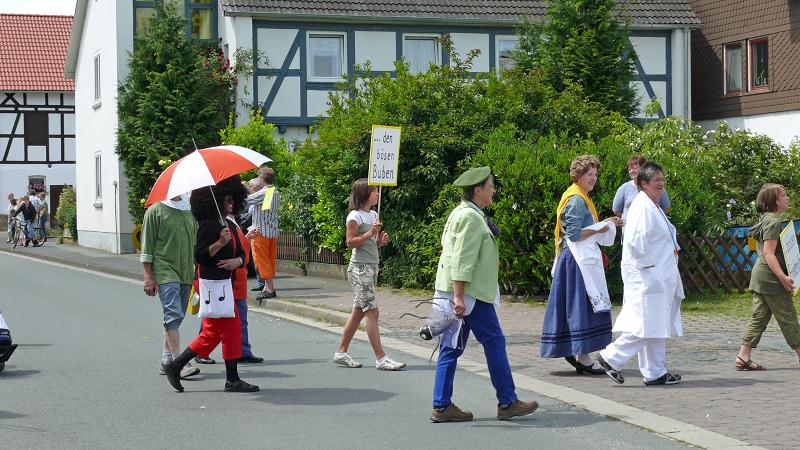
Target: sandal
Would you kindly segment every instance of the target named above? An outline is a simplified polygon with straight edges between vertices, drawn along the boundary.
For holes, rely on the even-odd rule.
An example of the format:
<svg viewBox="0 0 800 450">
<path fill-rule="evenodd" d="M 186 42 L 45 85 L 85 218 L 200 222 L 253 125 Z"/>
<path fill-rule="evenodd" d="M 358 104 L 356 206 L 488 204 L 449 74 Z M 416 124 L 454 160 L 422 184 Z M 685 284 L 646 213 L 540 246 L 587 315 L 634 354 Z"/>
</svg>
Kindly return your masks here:
<svg viewBox="0 0 800 450">
<path fill-rule="evenodd" d="M 654 380 L 648 381 L 644 381 L 644 384 L 648 386 L 661 385 L 672 385 L 677 384 L 681 382 L 681 376 L 678 374 L 672 374 L 668 372 L 667 373 L 658 378 Z"/>
<path fill-rule="evenodd" d="M 602 357 L 598 352 L 597 357 L 597 361 L 604 370 L 607 375 L 617 384 L 624 384 L 624 378 L 622 375 L 621 371 L 619 371 L 610 366 Z"/>
<path fill-rule="evenodd" d="M 744 361 L 741 357 L 737 356 L 736 359 L 735 367 L 737 371 L 761 371 L 766 370 L 766 368 L 752 361 L 753 360 Z"/>
</svg>

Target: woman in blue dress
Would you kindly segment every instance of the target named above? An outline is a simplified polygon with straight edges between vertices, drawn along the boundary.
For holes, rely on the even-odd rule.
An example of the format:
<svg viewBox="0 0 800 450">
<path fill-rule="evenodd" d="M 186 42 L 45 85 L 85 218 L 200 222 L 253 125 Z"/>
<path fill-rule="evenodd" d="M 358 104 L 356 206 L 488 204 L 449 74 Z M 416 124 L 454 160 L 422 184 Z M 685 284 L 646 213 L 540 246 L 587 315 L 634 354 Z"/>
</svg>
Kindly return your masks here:
<svg viewBox="0 0 800 450">
<path fill-rule="evenodd" d="M 606 373 L 590 358 L 589 353 L 603 349 L 611 342 L 612 325 L 610 311 L 595 313 L 588 298 L 582 274 L 566 240 L 576 242 L 606 230 L 608 226 L 618 226 L 623 222 L 617 216 L 605 220 L 611 222 L 605 227 L 595 230 L 583 229 L 599 221 L 596 209 L 588 194 L 595 186 L 600 163 L 594 155 L 582 155 L 573 160 L 570 166 L 570 173 L 573 183 L 564 193 L 558 206 L 555 236 L 557 256 L 553 276 L 553 281 L 547 304 L 542 331 L 540 353 L 543 358 L 564 358 L 575 368 L 577 373 L 598 374 Z"/>
</svg>

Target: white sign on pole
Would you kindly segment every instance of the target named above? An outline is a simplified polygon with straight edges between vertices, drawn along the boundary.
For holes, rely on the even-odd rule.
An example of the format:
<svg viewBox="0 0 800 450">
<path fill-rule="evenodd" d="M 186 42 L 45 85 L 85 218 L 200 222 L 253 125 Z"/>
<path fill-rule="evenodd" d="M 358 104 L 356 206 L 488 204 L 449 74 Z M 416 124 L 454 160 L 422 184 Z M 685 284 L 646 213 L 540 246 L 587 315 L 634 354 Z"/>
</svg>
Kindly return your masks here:
<svg viewBox="0 0 800 450">
<path fill-rule="evenodd" d="M 788 225 L 783 230 L 780 235 L 780 240 L 788 274 L 792 278 L 795 288 L 793 294 L 796 294 L 799 289 L 800 291 L 800 250 L 795 232 L 794 222 L 790 221 Z"/>
<path fill-rule="evenodd" d="M 401 127 L 388 126 L 382 125 L 373 125 L 372 129 L 370 149 L 370 155 L 368 179 L 368 184 L 374 186 L 396 186 L 398 178 L 399 155 Z"/>
</svg>

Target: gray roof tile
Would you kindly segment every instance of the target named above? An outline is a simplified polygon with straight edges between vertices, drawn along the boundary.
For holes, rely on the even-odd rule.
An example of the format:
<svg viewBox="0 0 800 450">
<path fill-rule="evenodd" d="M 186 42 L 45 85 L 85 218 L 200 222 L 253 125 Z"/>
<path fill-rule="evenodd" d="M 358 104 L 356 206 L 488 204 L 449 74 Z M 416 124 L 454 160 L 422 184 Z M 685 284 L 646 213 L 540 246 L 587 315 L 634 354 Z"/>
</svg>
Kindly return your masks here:
<svg viewBox="0 0 800 450">
<path fill-rule="evenodd" d="M 248 15 L 290 17 L 319 16 L 343 19 L 405 19 L 409 21 L 420 20 L 457 20 L 473 22 L 498 23 L 518 22 L 526 15 L 535 20 L 541 20 L 547 13 L 547 1 L 505 0 L 221 0 L 222 11 L 228 15 Z M 700 21 L 689 5 L 687 0 L 617 0 L 619 10 L 626 17 L 630 18 L 633 25 L 699 25 Z"/>
</svg>

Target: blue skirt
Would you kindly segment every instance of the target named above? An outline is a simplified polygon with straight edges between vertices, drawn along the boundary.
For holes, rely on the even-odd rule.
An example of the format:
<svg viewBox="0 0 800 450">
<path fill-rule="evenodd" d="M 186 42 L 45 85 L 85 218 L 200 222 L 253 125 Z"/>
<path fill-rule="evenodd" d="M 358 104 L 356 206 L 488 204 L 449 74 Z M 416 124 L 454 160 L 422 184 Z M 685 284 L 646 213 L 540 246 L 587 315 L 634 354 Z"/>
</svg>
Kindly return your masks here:
<svg viewBox="0 0 800 450">
<path fill-rule="evenodd" d="M 547 304 L 542 331 L 540 353 L 543 358 L 554 358 L 591 353 L 605 348 L 612 340 L 612 324 L 610 312 L 595 313 L 589 302 L 581 272 L 569 248 L 564 246 L 559 255 Z"/>
</svg>

